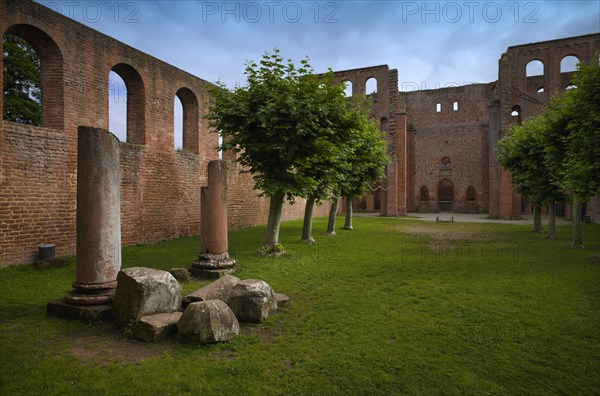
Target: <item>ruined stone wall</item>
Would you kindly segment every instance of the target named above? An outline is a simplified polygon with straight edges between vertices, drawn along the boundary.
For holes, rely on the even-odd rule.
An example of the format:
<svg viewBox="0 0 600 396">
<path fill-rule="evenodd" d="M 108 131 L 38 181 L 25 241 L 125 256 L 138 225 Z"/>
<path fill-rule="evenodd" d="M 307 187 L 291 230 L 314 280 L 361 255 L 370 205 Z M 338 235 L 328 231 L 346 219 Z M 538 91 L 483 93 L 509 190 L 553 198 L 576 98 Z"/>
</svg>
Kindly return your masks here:
<svg viewBox="0 0 600 396">
<path fill-rule="evenodd" d="M 0 32 L 18 35 L 32 44 L 41 60 L 42 128 L 1 121 L 0 130 L 0 266 L 29 262 L 36 259 L 39 243 L 56 243 L 58 255 L 75 254 L 75 222 L 77 143 L 77 127 L 83 125 L 109 129 L 109 74 L 111 70 L 119 74 L 127 86 L 127 142 L 120 143 L 122 240 L 123 245 L 153 242 L 198 233 L 200 226 L 200 187 L 206 184 L 208 161 L 218 158 L 216 134 L 210 132 L 200 116 L 205 106 L 209 83 L 29 0 L 18 1 L 0 0 Z M 266 199 L 258 199 L 246 182 L 232 187 L 232 194 L 249 209 L 240 209 L 231 216 L 233 227 L 266 223 L 263 208 L 268 206 Z M 182 151 L 174 151 L 174 101 L 177 94 L 183 106 L 184 131 Z M 285 211 L 285 218 L 301 218 L 303 206 L 299 205 Z"/>
<path fill-rule="evenodd" d="M 270 201 L 268 197 L 259 197 L 260 191 L 253 189 L 254 183 L 250 173 L 240 173 L 240 166 L 232 163 L 228 176 L 228 189 L 227 193 L 228 197 L 228 222 L 230 228 L 249 227 L 264 224 L 267 222 Z M 282 209 L 282 221 L 291 220 L 303 218 L 305 205 L 305 199 L 297 198 L 295 204 L 291 204 L 286 200 Z M 329 215 L 330 202 L 324 202 L 320 205 L 315 205 L 313 215 L 315 217 L 321 217 Z M 320 231 L 315 229 L 315 236 Z"/>
<path fill-rule="evenodd" d="M 42 128 L 7 122 L 3 122 L 0 147 L 0 263 L 5 264 L 33 260 L 35 247 L 42 242 L 52 242 L 57 245 L 59 254 L 74 253 L 74 231 L 76 203 L 73 194 L 76 184 L 76 175 L 70 172 L 71 164 L 69 140 L 62 131 L 49 128 Z"/>
<path fill-rule="evenodd" d="M 460 212 L 486 212 L 488 208 L 488 107 L 492 99 L 494 83 L 488 84 L 475 84 L 458 87 L 402 93 L 406 103 L 408 126 L 413 142 L 411 147 L 414 151 L 410 158 L 415 162 L 409 167 L 413 170 L 410 203 L 409 209 L 422 212 L 449 210 Z M 449 181 L 452 191 L 451 203 L 439 204 L 438 189 L 442 180 Z M 471 196 L 466 196 L 469 189 Z"/>
<path fill-rule="evenodd" d="M 387 152 L 391 159 L 386 169 L 386 178 L 383 182 L 383 192 L 381 196 L 380 214 L 384 215 L 395 216 L 407 213 L 407 179 L 408 139 L 406 129 L 406 114 L 403 101 L 400 97 L 398 91 L 398 73 L 396 69 L 391 69 L 385 65 L 356 69 L 340 71 L 335 71 L 335 78 L 337 82 L 351 82 L 352 90 L 351 95 L 355 97 L 366 97 L 371 104 L 370 115 L 386 135 L 387 141 Z M 367 91 L 367 82 L 371 79 L 376 79 L 376 92 Z"/>
<path fill-rule="evenodd" d="M 514 125 L 540 113 L 542 106 L 549 104 L 552 98 L 563 93 L 570 84 L 573 72 L 561 72 L 561 63 L 566 56 L 576 56 L 580 62 L 587 64 L 597 64 L 600 51 L 600 33 L 509 47 L 499 60 L 499 105 L 490 122 L 490 179 L 492 183 L 490 190 L 490 214 L 502 217 L 518 216 L 521 212 L 521 197 L 513 191 L 509 173 L 501 169 L 496 162 L 497 142 Z M 542 74 L 532 73 L 527 77 L 527 65 L 532 61 L 540 61 L 543 65 Z"/>
</svg>

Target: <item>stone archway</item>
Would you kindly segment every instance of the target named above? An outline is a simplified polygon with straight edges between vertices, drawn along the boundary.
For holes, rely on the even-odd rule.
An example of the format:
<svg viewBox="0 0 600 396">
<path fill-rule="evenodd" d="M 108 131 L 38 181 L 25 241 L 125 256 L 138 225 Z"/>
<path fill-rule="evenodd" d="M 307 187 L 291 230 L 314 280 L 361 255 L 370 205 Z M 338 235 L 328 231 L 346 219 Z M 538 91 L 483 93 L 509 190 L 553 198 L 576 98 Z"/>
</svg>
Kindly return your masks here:
<svg viewBox="0 0 600 396">
<path fill-rule="evenodd" d="M 437 195 L 438 203 L 440 211 L 452 211 L 452 206 L 454 199 L 454 187 L 452 182 L 448 179 L 442 179 L 438 184 Z"/>
</svg>

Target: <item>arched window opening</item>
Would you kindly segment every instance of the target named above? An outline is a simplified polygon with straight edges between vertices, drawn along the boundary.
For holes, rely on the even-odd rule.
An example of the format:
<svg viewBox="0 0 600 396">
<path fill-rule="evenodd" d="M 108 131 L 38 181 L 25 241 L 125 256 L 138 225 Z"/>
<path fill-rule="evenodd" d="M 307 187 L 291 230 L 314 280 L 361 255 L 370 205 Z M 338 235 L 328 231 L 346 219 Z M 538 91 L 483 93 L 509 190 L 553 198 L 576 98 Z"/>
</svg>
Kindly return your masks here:
<svg viewBox="0 0 600 396">
<path fill-rule="evenodd" d="M 114 72 L 121 78 L 124 89 L 118 86 L 118 80 L 114 77 L 117 84 L 110 85 L 110 73 L 109 76 L 109 95 L 113 95 L 109 100 L 109 128 L 112 128 L 111 121 L 111 114 L 110 101 L 116 106 L 114 111 L 118 112 L 117 108 L 125 103 L 126 123 L 126 142 L 136 144 L 145 144 L 145 91 L 142 78 L 138 72 L 131 66 L 123 63 L 119 63 L 110 70 Z M 114 128 L 118 128 L 115 124 Z"/>
<path fill-rule="evenodd" d="M 180 134 L 181 138 L 179 146 L 182 150 L 198 154 L 199 152 L 199 104 L 196 96 L 189 88 L 180 88 L 176 94 L 176 98 L 181 102 L 181 122 L 178 124 L 181 126 L 181 130 Z M 175 145 L 177 145 L 177 136 L 175 139 Z"/>
<path fill-rule="evenodd" d="M 427 187 L 426 186 L 422 186 L 420 190 L 420 200 L 423 201 L 428 201 L 429 199 L 429 192 Z"/>
<path fill-rule="evenodd" d="M 520 106 L 516 105 L 512 107 L 511 112 L 511 116 L 517 126 L 521 124 L 521 110 Z"/>
<path fill-rule="evenodd" d="M 441 107 L 441 103 L 436 103 L 436 112 L 439 112 L 437 113 L 441 112 L 442 108 Z"/>
<path fill-rule="evenodd" d="M 220 135 L 219 134 L 218 141 L 219 147 L 221 147 L 223 143 L 223 137 Z M 219 148 L 219 154 L 218 158 L 221 159 L 223 159 L 223 150 Z"/>
<path fill-rule="evenodd" d="M 183 131 L 184 127 L 183 122 L 183 106 L 178 96 L 175 94 L 174 101 L 174 150 L 183 150 Z"/>
<path fill-rule="evenodd" d="M 127 142 L 127 90 L 124 80 L 115 72 L 110 70 L 109 77 L 109 131 L 115 135 L 120 141 Z"/>
<path fill-rule="evenodd" d="M 348 80 L 346 80 L 342 82 L 345 86 L 344 92 L 346 97 L 352 97 L 353 95 L 353 88 L 352 81 Z"/>
<path fill-rule="evenodd" d="M 563 57 L 560 64 L 560 72 L 562 73 L 573 72 L 577 71 L 577 64 L 579 63 L 579 59 L 576 56 L 570 55 Z"/>
<path fill-rule="evenodd" d="M 537 93 L 543 93 L 544 91 L 544 87 L 541 87 L 537 89 Z"/>
<path fill-rule="evenodd" d="M 372 96 L 376 94 L 377 92 L 377 81 L 375 78 L 371 77 L 366 82 L 365 87 L 365 91 L 367 96 Z"/>
<path fill-rule="evenodd" d="M 62 54 L 58 46 L 49 35 L 35 26 L 20 24 L 8 28 L 3 36 L 3 72 L 2 76 L 4 93 L 3 100 L 3 119 L 58 129 L 64 129 L 64 102 L 63 59 Z"/>
<path fill-rule="evenodd" d="M 526 77 L 530 77 L 543 75 L 544 73 L 544 64 L 539 60 L 533 60 L 529 62 L 528 62 L 526 66 Z"/>
<path fill-rule="evenodd" d="M 476 191 L 474 187 L 475 186 L 470 186 L 467 188 L 466 197 L 467 201 L 475 201 L 476 199 Z"/>
<path fill-rule="evenodd" d="M 453 104 L 453 111 L 458 111 L 459 107 L 459 105 L 458 101 L 454 101 Z"/>
<path fill-rule="evenodd" d="M 41 122 L 41 100 L 40 77 L 40 61 L 38 55 L 29 42 L 15 35 L 5 33 L 3 37 L 4 59 L 4 78 L 3 85 L 4 99 L 3 120 L 39 126 Z"/>
</svg>

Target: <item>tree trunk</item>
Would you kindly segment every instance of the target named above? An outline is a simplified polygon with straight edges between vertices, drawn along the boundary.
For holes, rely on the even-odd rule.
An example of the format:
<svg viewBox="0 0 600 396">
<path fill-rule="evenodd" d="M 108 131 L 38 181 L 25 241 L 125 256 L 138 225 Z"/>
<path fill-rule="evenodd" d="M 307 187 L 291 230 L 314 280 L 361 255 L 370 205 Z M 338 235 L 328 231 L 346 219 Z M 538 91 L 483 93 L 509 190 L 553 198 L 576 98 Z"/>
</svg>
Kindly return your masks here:
<svg viewBox="0 0 600 396">
<path fill-rule="evenodd" d="M 339 194 L 333 198 L 331 206 L 329 213 L 329 217 L 328 222 L 326 233 L 327 236 L 333 236 L 336 234 L 335 231 L 336 218 L 339 207 L 339 202 L 340 198 Z"/>
<path fill-rule="evenodd" d="M 534 204 L 534 227 L 533 232 L 543 233 L 543 227 L 541 217 L 541 204 Z"/>
<path fill-rule="evenodd" d="M 545 238 L 552 239 L 556 239 L 558 238 L 556 232 L 556 203 L 554 202 L 550 202 L 549 205 L 549 214 L 548 229 L 548 233 Z"/>
<path fill-rule="evenodd" d="M 573 200 L 572 221 L 572 241 L 571 248 L 577 249 L 578 248 L 583 248 L 582 233 L 581 215 L 582 203 L 576 199 Z"/>
<path fill-rule="evenodd" d="M 271 197 L 270 202 L 268 220 L 264 245 L 267 249 L 271 249 L 276 246 L 279 242 L 279 237 L 280 225 L 282 210 L 284 196 L 285 194 L 281 192 L 278 192 Z"/>
<path fill-rule="evenodd" d="M 345 221 L 343 229 L 346 230 L 353 230 L 352 221 L 353 212 L 352 203 L 352 197 L 348 196 L 347 195 L 346 200 Z"/>
<path fill-rule="evenodd" d="M 302 233 L 301 241 L 311 244 L 315 244 L 316 243 L 312 236 L 312 223 L 313 211 L 315 203 L 315 197 L 310 197 L 306 203 L 304 217 Z"/>
</svg>

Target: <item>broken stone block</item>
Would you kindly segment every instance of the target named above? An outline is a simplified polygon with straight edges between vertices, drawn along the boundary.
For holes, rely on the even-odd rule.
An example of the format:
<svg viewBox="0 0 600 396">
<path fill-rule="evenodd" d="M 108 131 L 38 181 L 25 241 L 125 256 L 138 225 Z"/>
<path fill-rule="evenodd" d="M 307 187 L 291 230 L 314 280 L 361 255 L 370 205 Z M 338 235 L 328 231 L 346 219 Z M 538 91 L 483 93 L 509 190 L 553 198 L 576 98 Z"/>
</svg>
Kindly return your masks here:
<svg viewBox="0 0 600 396">
<path fill-rule="evenodd" d="M 229 307 L 222 300 L 210 300 L 191 303 L 184 311 L 177 325 L 178 332 L 184 340 L 196 342 L 203 344 L 221 342 L 227 341 L 239 334 L 239 323 L 236 317 Z"/>
<path fill-rule="evenodd" d="M 250 279 L 241 281 L 234 286 L 232 293 L 229 299 L 228 304 L 237 317 L 239 321 L 246 322 L 260 323 L 267 319 L 269 316 L 277 311 L 277 301 L 273 290 L 270 285 L 263 281 L 258 279 Z"/>
<path fill-rule="evenodd" d="M 195 291 L 188 295 L 183 299 L 182 306 L 185 308 L 193 302 L 212 300 L 220 300 L 228 304 L 233 289 L 240 281 L 240 279 L 231 275 L 226 275 Z"/>
<path fill-rule="evenodd" d="M 280 307 L 288 305 L 290 301 L 290 297 L 282 293 L 275 293 L 275 297 L 277 302 L 277 306 Z"/>
<path fill-rule="evenodd" d="M 153 341 L 157 342 L 167 338 L 177 332 L 177 324 L 183 312 L 173 312 L 171 313 L 163 313 L 152 315 L 142 317 L 135 325 L 133 331 L 133 335 L 136 339 L 147 342 Z"/>
<path fill-rule="evenodd" d="M 181 302 L 181 287 L 175 278 L 169 272 L 141 267 L 134 267 L 119 271 L 117 278 L 117 286 L 112 308 L 114 323 L 119 329 L 124 329 L 129 325 L 134 324 L 145 316 L 163 313 L 170 313 L 179 310 Z"/>
<path fill-rule="evenodd" d="M 189 272 L 187 268 L 172 268 L 169 272 L 177 281 L 181 282 L 185 282 L 189 280 L 190 279 Z"/>
</svg>

